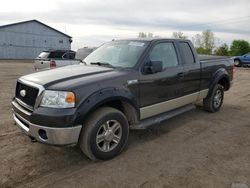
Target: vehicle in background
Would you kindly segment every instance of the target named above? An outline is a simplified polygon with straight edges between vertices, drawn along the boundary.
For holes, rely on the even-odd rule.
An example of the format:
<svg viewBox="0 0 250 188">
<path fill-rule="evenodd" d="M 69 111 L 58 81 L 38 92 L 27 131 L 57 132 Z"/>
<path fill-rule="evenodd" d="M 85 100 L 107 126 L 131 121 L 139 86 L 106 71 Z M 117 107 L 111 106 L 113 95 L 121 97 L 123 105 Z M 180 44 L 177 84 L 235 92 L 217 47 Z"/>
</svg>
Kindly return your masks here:
<svg viewBox="0 0 250 188">
<path fill-rule="evenodd" d="M 170 118 L 193 109 L 195 104 L 203 100 L 203 108 L 208 112 L 218 112 L 223 104 L 224 92 L 229 90 L 233 79 L 234 64 L 232 59 L 225 57 L 199 57 L 190 40 L 177 39 L 129 39 L 109 42 L 101 46 L 84 59 L 85 65 L 74 65 L 69 69 L 65 67 L 58 69 L 30 74 L 19 78 L 17 82 L 15 96 L 12 102 L 13 116 L 16 123 L 32 140 L 47 144 L 58 145 L 77 144 L 86 156 L 93 160 L 108 160 L 119 154 L 126 146 L 130 129 L 144 129 L 159 123 Z"/>
<path fill-rule="evenodd" d="M 95 47 L 83 47 L 85 48 L 81 48 L 76 51 L 76 59 L 82 59 L 83 60 L 84 59 L 97 48 Z"/>
<path fill-rule="evenodd" d="M 65 66 L 79 64 L 83 61 L 80 59 L 75 59 L 76 54 L 74 51 L 68 50 L 47 50 L 49 51 L 44 51 L 41 53 L 39 55 L 35 60 L 35 64 L 34 67 L 36 71 L 52 69 Z"/>
<path fill-rule="evenodd" d="M 237 56 L 233 57 L 235 66 L 239 67 L 250 66 L 250 52 L 241 56 Z"/>
</svg>

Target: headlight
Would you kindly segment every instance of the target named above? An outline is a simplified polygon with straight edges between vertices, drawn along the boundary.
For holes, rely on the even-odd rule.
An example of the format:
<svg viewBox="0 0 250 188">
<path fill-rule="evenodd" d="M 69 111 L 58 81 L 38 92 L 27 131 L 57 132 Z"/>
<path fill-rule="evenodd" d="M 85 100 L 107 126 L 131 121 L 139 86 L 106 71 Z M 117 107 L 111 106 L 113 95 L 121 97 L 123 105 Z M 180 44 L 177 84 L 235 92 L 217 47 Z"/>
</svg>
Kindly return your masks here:
<svg viewBox="0 0 250 188">
<path fill-rule="evenodd" d="M 40 106 L 46 107 L 57 108 L 71 108 L 75 106 L 75 94 L 72 92 L 59 91 L 45 90 L 43 96 Z"/>
</svg>

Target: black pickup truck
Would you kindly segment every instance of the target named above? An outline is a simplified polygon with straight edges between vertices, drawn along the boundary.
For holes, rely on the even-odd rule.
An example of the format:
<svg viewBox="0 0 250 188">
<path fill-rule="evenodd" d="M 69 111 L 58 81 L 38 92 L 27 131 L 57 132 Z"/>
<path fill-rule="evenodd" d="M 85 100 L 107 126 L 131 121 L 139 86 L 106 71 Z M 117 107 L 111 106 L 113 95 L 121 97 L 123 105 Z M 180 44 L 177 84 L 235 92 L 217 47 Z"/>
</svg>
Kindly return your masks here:
<svg viewBox="0 0 250 188">
<path fill-rule="evenodd" d="M 16 123 L 32 140 L 53 145 L 65 145 L 78 144 L 82 151 L 92 160 L 105 160 L 110 159 L 119 154 L 126 145 L 130 129 L 144 129 L 172 117 L 192 109 L 196 103 L 203 100 L 204 109 L 210 112 L 215 112 L 219 110 L 223 102 L 224 92 L 230 89 L 233 78 L 234 67 L 232 59 L 219 57 L 198 57 L 192 44 L 189 40 L 167 39 L 129 39 L 107 42 L 85 58 L 85 65 L 74 65 L 27 75 L 17 79 L 16 92 L 12 102 L 13 116 Z"/>
</svg>

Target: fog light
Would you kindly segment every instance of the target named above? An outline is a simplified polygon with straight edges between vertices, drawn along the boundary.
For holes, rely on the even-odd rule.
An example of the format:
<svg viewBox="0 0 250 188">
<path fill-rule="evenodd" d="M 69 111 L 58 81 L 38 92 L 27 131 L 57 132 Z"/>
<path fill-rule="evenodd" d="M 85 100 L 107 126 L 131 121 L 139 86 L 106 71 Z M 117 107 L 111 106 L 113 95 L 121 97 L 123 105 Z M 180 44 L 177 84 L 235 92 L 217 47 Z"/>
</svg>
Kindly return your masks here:
<svg viewBox="0 0 250 188">
<path fill-rule="evenodd" d="M 48 138 L 45 130 L 41 129 L 39 129 L 38 133 L 41 139 L 42 138 L 43 140 L 47 140 Z"/>
</svg>

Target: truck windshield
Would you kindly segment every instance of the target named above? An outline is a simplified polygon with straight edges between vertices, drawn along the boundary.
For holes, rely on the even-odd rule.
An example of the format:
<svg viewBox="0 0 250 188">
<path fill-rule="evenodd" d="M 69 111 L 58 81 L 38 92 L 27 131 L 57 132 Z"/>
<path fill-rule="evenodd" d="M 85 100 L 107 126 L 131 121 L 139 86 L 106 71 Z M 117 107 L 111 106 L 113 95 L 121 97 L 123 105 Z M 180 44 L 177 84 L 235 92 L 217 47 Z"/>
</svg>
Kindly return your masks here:
<svg viewBox="0 0 250 188">
<path fill-rule="evenodd" d="M 39 54 L 38 58 L 48 58 L 49 54 L 49 52 L 43 52 Z"/>
<path fill-rule="evenodd" d="M 94 65 L 105 66 L 109 65 L 113 67 L 119 67 L 130 68 L 135 66 L 138 60 L 148 44 L 148 42 L 136 41 L 113 41 L 103 45 L 97 49 L 89 55 L 84 59 L 84 62 L 89 65 Z"/>
</svg>

